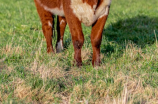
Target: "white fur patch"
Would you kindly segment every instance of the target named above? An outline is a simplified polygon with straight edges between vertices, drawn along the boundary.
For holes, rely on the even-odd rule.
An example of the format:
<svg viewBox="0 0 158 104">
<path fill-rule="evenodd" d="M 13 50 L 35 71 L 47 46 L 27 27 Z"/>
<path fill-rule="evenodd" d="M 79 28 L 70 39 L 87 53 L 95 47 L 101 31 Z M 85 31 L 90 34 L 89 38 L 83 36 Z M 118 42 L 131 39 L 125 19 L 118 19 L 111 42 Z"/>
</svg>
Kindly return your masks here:
<svg viewBox="0 0 158 104">
<path fill-rule="evenodd" d="M 105 12 L 104 10 L 104 14 L 103 14 L 98 18 L 101 18 L 107 15 L 108 15 L 109 9 L 109 7 L 107 5 Z"/>
<path fill-rule="evenodd" d="M 48 24 L 51 28 L 52 27 L 52 23 L 49 21 L 48 20 Z"/>
<path fill-rule="evenodd" d="M 61 39 L 57 44 L 56 51 L 58 53 L 62 51 L 63 49 L 63 43 Z"/>
<path fill-rule="evenodd" d="M 100 16 L 100 18 L 105 15 L 108 15 L 108 12 L 107 12 L 109 7 L 111 3 L 111 0 L 103 0 L 102 4 L 96 9 L 96 5 L 94 4 L 92 8 L 88 3 L 87 5 L 86 1 L 84 4 L 82 0 L 71 0 L 71 7 L 73 11 L 73 12 L 79 20 L 87 26 L 91 26 Z"/>
<path fill-rule="evenodd" d="M 60 22 L 60 26 L 62 23 L 65 23 L 64 19 L 63 21 L 62 19 Z"/>
<path fill-rule="evenodd" d="M 59 9 L 60 8 L 54 8 L 52 9 L 45 6 L 44 5 L 44 9 L 52 13 L 53 14 L 61 16 L 64 16 L 64 11 Z"/>
<path fill-rule="evenodd" d="M 94 5 L 93 6 L 93 11 L 95 11 L 97 6 L 96 4 Z"/>
<path fill-rule="evenodd" d="M 38 3 L 47 11 L 51 12 L 53 14 L 61 16 L 64 16 L 63 6 L 62 6 L 59 8 L 50 8 L 40 2 L 40 0 L 37 0 Z"/>
</svg>

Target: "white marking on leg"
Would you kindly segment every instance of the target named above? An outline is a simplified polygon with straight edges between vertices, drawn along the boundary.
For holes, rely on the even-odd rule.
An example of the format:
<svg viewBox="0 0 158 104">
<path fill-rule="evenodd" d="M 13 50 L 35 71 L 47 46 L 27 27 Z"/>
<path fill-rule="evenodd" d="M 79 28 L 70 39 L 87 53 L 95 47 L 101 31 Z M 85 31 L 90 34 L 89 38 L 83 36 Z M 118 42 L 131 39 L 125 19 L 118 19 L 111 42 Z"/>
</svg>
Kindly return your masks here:
<svg viewBox="0 0 158 104">
<path fill-rule="evenodd" d="M 62 19 L 60 22 L 60 26 L 63 22 L 64 23 L 66 22 Z"/>
<path fill-rule="evenodd" d="M 48 20 L 48 24 L 51 28 L 52 27 L 52 23 L 49 21 Z"/>
<path fill-rule="evenodd" d="M 56 51 L 58 53 L 62 51 L 63 49 L 63 43 L 61 39 L 57 44 Z"/>
</svg>

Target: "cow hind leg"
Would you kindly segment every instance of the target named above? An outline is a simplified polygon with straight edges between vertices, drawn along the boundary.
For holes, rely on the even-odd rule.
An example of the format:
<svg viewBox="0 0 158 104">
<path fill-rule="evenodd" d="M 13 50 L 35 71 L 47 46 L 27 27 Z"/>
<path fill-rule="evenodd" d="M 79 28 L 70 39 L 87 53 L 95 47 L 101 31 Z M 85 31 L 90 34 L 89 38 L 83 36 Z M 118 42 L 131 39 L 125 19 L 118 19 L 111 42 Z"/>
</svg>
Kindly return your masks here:
<svg viewBox="0 0 158 104">
<path fill-rule="evenodd" d="M 63 40 L 65 28 L 67 23 L 65 17 L 58 16 L 57 19 L 57 37 L 56 50 L 57 53 L 61 52 L 63 49 Z"/>
<path fill-rule="evenodd" d="M 47 52 L 49 53 L 53 52 L 54 53 L 53 47 L 52 44 L 53 28 L 53 20 L 54 22 L 53 16 L 50 12 L 46 11 L 36 0 L 34 0 L 36 5 L 37 11 L 39 15 L 42 25 L 42 27 L 43 33 L 46 39 L 47 47 Z"/>
<path fill-rule="evenodd" d="M 50 20 L 46 20 L 42 22 L 42 28 L 44 35 L 46 39 L 47 47 L 47 51 L 48 53 L 53 52 L 54 53 L 53 47 L 52 44 L 52 40 L 53 32 L 52 25 L 53 21 L 52 23 L 53 20 L 51 18 Z"/>
</svg>

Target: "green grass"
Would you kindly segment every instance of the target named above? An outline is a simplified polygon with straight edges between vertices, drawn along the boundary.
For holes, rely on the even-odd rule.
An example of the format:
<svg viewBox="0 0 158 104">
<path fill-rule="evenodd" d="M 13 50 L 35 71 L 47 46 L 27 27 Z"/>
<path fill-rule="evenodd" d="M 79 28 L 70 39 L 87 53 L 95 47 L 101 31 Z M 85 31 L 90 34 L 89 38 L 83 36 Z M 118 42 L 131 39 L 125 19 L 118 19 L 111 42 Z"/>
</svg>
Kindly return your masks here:
<svg viewBox="0 0 158 104">
<path fill-rule="evenodd" d="M 22 1 L 18 0 L 0 0 L 0 66 L 0 103 L 6 104 L 11 103 L 65 103 L 85 103 L 112 104 L 116 102 L 118 104 L 143 104 L 145 103 L 156 104 L 158 101 L 158 45 L 157 41 L 158 35 L 158 0 L 153 0 L 149 1 L 145 0 L 123 0 L 113 0 L 110 9 L 110 13 L 103 32 L 103 36 L 101 48 L 101 58 L 102 62 L 100 67 L 93 68 L 91 64 L 92 56 L 92 49 L 90 39 L 91 27 L 85 27 L 83 24 L 83 29 L 85 40 L 82 52 L 83 65 L 81 69 L 73 66 L 73 57 L 74 51 L 68 26 L 66 29 L 64 38 L 65 50 L 59 54 L 49 55 L 46 52 L 46 44 L 45 39 L 42 33 L 40 20 L 39 20 L 33 0 Z M 55 48 L 56 34 L 53 41 L 53 45 Z"/>
</svg>

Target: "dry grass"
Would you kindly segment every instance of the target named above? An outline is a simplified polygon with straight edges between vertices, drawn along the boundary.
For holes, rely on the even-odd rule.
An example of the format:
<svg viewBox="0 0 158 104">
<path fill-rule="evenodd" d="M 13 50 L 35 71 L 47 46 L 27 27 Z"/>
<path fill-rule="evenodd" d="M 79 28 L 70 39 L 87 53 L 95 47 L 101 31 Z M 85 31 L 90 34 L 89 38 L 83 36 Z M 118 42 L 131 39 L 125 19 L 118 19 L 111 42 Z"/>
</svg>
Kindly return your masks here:
<svg viewBox="0 0 158 104">
<path fill-rule="evenodd" d="M 17 45 L 19 46 L 14 46 L 11 44 L 7 44 L 6 47 L 2 48 L 0 51 L 1 52 L 3 52 L 1 54 L 10 55 L 17 54 L 15 55 L 20 55 L 24 53 L 24 52 L 21 46 Z"/>
<path fill-rule="evenodd" d="M 49 88 L 46 92 L 44 87 L 43 86 L 40 90 L 39 88 L 35 89 L 32 90 L 31 86 L 27 85 L 27 83 L 23 80 L 19 78 L 17 78 L 13 80 L 11 84 L 10 82 L 10 87 L 11 85 L 14 90 L 13 95 L 17 100 L 18 101 L 26 100 L 25 101 L 25 103 L 29 103 L 40 104 L 38 103 L 46 104 L 50 103 L 54 101 L 54 96 L 58 96 L 57 95 L 57 94 L 55 95 L 55 92 L 50 92 L 50 90 Z M 9 95 L 7 94 L 3 95 L 4 96 L 0 95 L 0 101 L 2 102 L 6 101 Z M 7 89 L 9 88 L 6 86 L 5 85 L 6 89 L 2 84 L 1 86 L 2 90 Z M 5 92 L 1 92 L 1 94 L 3 93 Z"/>
<path fill-rule="evenodd" d="M 156 104 L 158 101 L 158 90 L 147 85 L 144 88 L 142 78 L 136 79 L 132 77 L 134 76 L 126 76 L 121 72 L 117 77 L 116 75 L 116 80 L 113 85 L 107 88 L 106 85 L 107 85 L 105 82 L 101 80 L 94 84 L 91 83 L 91 81 L 88 82 L 82 86 L 83 85 L 76 85 L 73 90 L 70 97 L 72 98 L 71 102 L 75 103 L 90 104 L 94 103 L 97 104 L 132 104 L 136 103 L 147 104 Z M 120 82 L 121 84 L 121 89 L 122 87 L 120 94 L 116 96 L 115 96 L 114 92 L 118 90 Z M 92 98 L 93 97 L 95 98 Z"/>
<path fill-rule="evenodd" d="M 157 59 L 147 53 L 143 53 L 142 49 L 133 44 L 129 43 L 126 47 L 122 57 L 117 59 L 116 62 L 111 65 L 111 63 L 107 63 L 96 70 L 96 69 L 89 72 L 83 71 L 75 67 L 69 67 L 68 71 L 64 68 L 63 63 L 59 64 L 57 62 L 58 59 L 65 59 L 70 54 L 68 53 L 65 55 L 59 54 L 57 60 L 51 60 L 48 64 L 43 64 L 39 57 L 43 55 L 37 52 L 38 53 L 31 64 L 26 69 L 34 75 L 41 75 L 39 76 L 43 81 L 43 86 L 39 88 L 32 89 L 32 88 L 24 79 L 18 78 L 13 78 L 13 81 L 8 85 L 10 86 L 1 85 L 0 101 L 2 102 L 9 98 L 9 93 L 1 92 L 8 88 L 9 90 L 9 86 L 14 89 L 13 96 L 19 101 L 25 101 L 25 103 L 33 103 L 37 104 L 40 103 L 45 104 L 52 103 L 56 101 L 62 104 L 78 103 L 85 104 L 93 104 L 91 103 L 100 104 L 131 104 L 135 103 L 148 104 L 154 104 L 158 103 L 158 89 L 154 88 L 148 84 L 146 84 L 144 77 L 149 76 L 147 72 L 142 74 L 138 72 L 136 73 L 129 72 L 127 76 L 121 69 L 126 69 L 131 71 L 135 71 L 142 67 L 143 67 L 143 62 L 147 61 L 151 61 Z M 56 92 L 56 90 L 52 91 L 51 89 L 46 89 L 45 82 L 49 79 L 61 79 L 61 78 L 68 82 L 67 83 L 63 82 L 66 86 L 71 85 L 72 92 L 69 86 L 67 90 L 60 92 Z M 16 47 L 11 48 L 11 46 L 6 46 L 6 51 L 5 51 L 7 55 L 11 55 L 16 53 L 17 55 L 22 53 L 22 48 Z M 114 81 L 110 82 L 104 81 L 98 73 L 99 70 L 108 70 L 110 67 L 111 75 L 107 74 L 102 77 L 106 79 L 110 78 Z M 88 81 L 81 84 L 75 84 L 73 79 L 67 76 L 72 76 L 78 78 L 82 76 L 84 78 L 88 78 Z M 82 53 L 84 62 L 86 60 L 90 60 L 91 53 L 86 48 Z M 7 66 L 8 74 L 14 71 L 16 66 Z M 155 55 L 157 55 L 157 49 L 151 52 Z M 98 80 L 94 82 L 94 76 Z M 117 66 L 120 70 L 116 71 Z M 93 76 L 92 73 L 94 71 L 96 72 Z M 59 101 L 54 99 L 59 98 Z M 55 86 L 58 87 L 60 86 Z"/>
<path fill-rule="evenodd" d="M 56 54 L 46 54 L 46 42 L 41 29 L 41 24 L 33 1 L 1 0 L 0 6 L 1 10 L 0 15 L 0 69 L 0 103 L 5 104 L 27 103 L 34 104 L 48 104 L 52 103 L 63 104 L 158 104 L 158 88 L 157 90 L 158 82 L 158 60 L 157 25 L 158 20 L 156 13 L 158 9 L 155 8 L 158 1 L 154 0 L 147 3 L 142 0 L 134 0 L 127 2 L 124 0 L 114 0 L 110 8 L 110 14 L 104 29 L 101 50 L 101 58 L 102 62 L 101 67 L 93 68 L 91 64 L 92 58 L 92 53 L 90 37 L 91 28 L 86 28 L 82 25 L 85 38 L 84 47 L 83 45 L 82 54 L 83 65 L 80 69 L 73 65 L 73 58 L 74 52 L 68 27 L 66 29 L 64 39 L 65 48 L 63 52 Z M 53 44 L 56 40 L 56 37 L 53 37 Z"/>
</svg>

